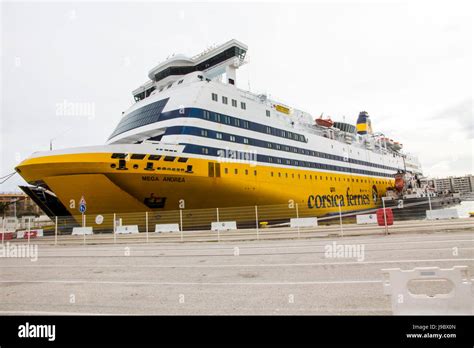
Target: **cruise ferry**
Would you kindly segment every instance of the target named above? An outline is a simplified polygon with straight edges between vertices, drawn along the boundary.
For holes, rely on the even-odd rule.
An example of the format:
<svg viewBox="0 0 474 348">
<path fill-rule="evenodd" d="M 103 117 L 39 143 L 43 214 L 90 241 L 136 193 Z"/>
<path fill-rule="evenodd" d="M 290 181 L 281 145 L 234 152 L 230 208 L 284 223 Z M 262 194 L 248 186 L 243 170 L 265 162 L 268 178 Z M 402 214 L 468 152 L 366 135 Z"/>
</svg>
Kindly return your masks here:
<svg viewBox="0 0 474 348">
<path fill-rule="evenodd" d="M 135 103 L 126 111 L 104 145 L 72 148 L 34 153 L 15 168 L 29 185 L 21 187 L 50 215 L 78 215 L 81 199 L 87 203 L 87 215 L 209 208 L 296 204 L 313 216 L 322 216 L 337 212 L 359 211 L 378 207 L 387 189 L 394 186 L 396 172 L 422 173 L 417 158 L 402 152 L 402 145 L 379 132 L 374 132 L 367 112 L 355 112 L 353 124 L 315 116 L 262 94 L 255 93 L 237 88 L 237 69 L 245 63 L 247 46 L 236 40 L 231 40 L 222 45 L 211 48 L 194 57 L 175 55 L 148 71 L 149 80 L 133 91 Z"/>
</svg>

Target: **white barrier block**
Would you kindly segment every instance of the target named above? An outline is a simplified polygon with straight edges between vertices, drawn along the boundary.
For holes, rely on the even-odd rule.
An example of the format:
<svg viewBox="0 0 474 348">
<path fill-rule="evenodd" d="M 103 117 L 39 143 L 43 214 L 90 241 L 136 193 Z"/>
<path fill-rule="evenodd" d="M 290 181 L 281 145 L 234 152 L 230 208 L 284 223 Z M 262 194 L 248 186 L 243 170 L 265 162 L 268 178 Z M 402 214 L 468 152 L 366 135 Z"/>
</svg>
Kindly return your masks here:
<svg viewBox="0 0 474 348">
<path fill-rule="evenodd" d="M 211 230 L 214 231 L 232 230 L 236 230 L 237 228 L 236 221 L 224 221 L 222 222 L 212 222 L 211 225 Z"/>
<path fill-rule="evenodd" d="M 473 314 L 473 309 L 471 299 L 471 281 L 469 277 L 467 266 L 454 266 L 453 268 L 447 269 L 441 269 L 438 267 L 425 267 L 415 268 L 411 270 L 391 269 L 383 269 L 385 278 L 384 283 L 384 293 L 391 296 L 391 301 L 393 314 L 400 315 L 416 315 L 427 314 L 431 315 L 458 314 Z M 447 280 L 453 284 L 453 289 L 450 293 L 431 296 L 420 294 L 412 294 L 408 289 L 408 283 L 412 280 L 428 280 L 432 281 Z"/>
<path fill-rule="evenodd" d="M 179 232 L 179 224 L 156 224 L 155 227 L 155 231 L 156 233 L 167 232 Z"/>
<path fill-rule="evenodd" d="M 356 215 L 356 223 L 359 224 L 372 224 L 372 223 L 376 224 L 377 222 L 377 218 L 376 214 L 363 214 L 359 215 Z"/>
<path fill-rule="evenodd" d="M 291 218 L 290 221 L 290 226 L 291 228 L 302 227 L 313 227 L 318 226 L 318 222 L 316 217 L 313 217 L 309 218 Z"/>
<path fill-rule="evenodd" d="M 91 227 L 74 227 L 72 233 L 72 235 L 92 235 L 93 233 L 93 228 Z"/>
<path fill-rule="evenodd" d="M 139 233 L 138 226 L 139 225 L 122 225 L 116 227 L 116 234 L 137 234 Z"/>
<path fill-rule="evenodd" d="M 442 219 L 446 219 L 459 218 L 458 210 L 454 208 L 452 209 L 428 210 L 426 211 L 426 215 L 427 219 L 431 220 Z"/>
</svg>

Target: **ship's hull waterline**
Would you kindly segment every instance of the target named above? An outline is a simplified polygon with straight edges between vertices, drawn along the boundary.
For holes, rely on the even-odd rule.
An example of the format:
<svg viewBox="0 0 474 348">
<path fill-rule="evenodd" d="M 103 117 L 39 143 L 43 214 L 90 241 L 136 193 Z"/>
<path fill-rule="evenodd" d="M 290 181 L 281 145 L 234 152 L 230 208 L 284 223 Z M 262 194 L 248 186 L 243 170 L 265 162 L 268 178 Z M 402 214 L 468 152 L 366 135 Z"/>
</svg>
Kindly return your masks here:
<svg viewBox="0 0 474 348">
<path fill-rule="evenodd" d="M 387 187 L 393 186 L 393 179 L 341 174 L 319 171 L 267 166 L 244 163 L 221 163 L 216 160 L 187 157 L 186 163 L 164 160 L 165 156 L 153 163 L 153 170 L 146 169 L 148 159 L 136 160 L 132 159 L 126 160 L 123 169 L 119 168 L 119 160 L 113 158 L 112 153 L 78 153 L 60 155 L 36 157 L 24 161 L 16 168 L 29 183 L 44 183 L 48 189 L 52 191 L 70 213 L 80 219 L 79 202 L 82 196 L 87 200 L 87 222 L 94 225 L 94 217 L 99 214 L 106 216 L 116 215 L 121 216 L 154 212 L 176 212 L 180 209 L 207 209 L 239 207 L 264 206 L 287 206 L 291 208 L 298 204 L 300 216 L 322 216 L 339 212 L 339 203 L 343 212 L 370 209 L 380 205 L 380 197 L 384 195 Z M 288 218 L 289 214 L 284 208 L 273 213 L 272 218 Z M 239 220 L 238 208 L 234 220 Z"/>
</svg>

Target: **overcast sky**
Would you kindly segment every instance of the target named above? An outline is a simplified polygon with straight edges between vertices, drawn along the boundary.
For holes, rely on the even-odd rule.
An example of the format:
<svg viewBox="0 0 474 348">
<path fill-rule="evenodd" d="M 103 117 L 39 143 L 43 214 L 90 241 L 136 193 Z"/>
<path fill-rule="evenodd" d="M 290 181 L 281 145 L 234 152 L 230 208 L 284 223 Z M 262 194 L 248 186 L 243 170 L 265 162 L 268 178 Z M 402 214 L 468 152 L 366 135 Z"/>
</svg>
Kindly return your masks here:
<svg viewBox="0 0 474 348">
<path fill-rule="evenodd" d="M 234 38 L 249 45 L 248 64 L 238 71 L 238 87 L 264 93 L 318 116 L 322 113 L 354 124 L 360 110 L 367 110 L 371 116 L 373 128 L 403 143 L 406 150 L 419 155 L 426 176 L 462 175 L 473 172 L 474 122 L 473 118 L 473 9 L 468 1 L 419 1 L 361 2 L 322 1 L 313 3 L 192 3 L 136 2 L 22 3 L 1 3 L 1 60 L 0 176 L 10 173 L 17 163 L 35 151 L 47 150 L 51 138 L 55 148 L 103 144 L 118 122 L 122 112 L 132 105 L 131 91 L 146 81 L 148 71 L 172 53 L 197 54 L 212 44 L 222 43 Z M 66 101 L 86 108 L 74 116 L 62 114 L 61 107 Z M 23 181 L 18 175 L 0 187 L 0 191 L 15 191 Z"/>
</svg>

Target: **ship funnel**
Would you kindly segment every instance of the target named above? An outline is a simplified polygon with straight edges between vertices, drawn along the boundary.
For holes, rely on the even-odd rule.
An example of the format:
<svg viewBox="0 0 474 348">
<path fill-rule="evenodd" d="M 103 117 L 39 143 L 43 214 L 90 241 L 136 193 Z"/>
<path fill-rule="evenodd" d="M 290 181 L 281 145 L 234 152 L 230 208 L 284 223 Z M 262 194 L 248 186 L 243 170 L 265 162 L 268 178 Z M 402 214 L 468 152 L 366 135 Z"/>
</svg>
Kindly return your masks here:
<svg viewBox="0 0 474 348">
<path fill-rule="evenodd" d="M 360 112 L 358 117 L 356 126 L 358 134 L 363 135 L 368 134 L 372 134 L 371 121 L 367 112 L 365 111 L 361 111 L 363 112 Z"/>
</svg>

